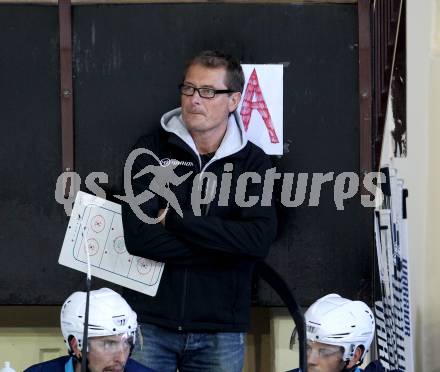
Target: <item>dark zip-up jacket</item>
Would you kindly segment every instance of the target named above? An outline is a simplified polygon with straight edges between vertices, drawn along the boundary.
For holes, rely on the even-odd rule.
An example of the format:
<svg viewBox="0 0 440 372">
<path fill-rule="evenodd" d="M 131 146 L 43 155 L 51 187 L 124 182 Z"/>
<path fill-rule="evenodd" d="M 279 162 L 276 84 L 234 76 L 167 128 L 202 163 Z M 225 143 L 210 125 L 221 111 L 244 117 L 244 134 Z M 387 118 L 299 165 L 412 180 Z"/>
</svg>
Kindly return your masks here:
<svg viewBox="0 0 440 372">
<path fill-rule="evenodd" d="M 261 206 L 265 173 L 271 166 L 270 160 L 261 149 L 246 140 L 239 117 L 235 116 L 230 117 L 227 131 L 221 145 L 211 160 L 203 167 L 193 142 L 182 122 L 179 108 L 162 117 L 162 129 L 140 139 L 134 147 L 152 151 L 157 158 L 145 153 L 137 157 L 131 173 L 132 177 L 148 166 L 168 166 L 173 166 L 175 174 L 180 177 L 192 172 L 185 181 L 177 185 L 169 183 L 169 189 L 175 194 L 183 214 L 183 218 L 171 207 L 167 213 L 164 227 L 160 224 L 148 224 L 139 219 L 127 203 L 122 203 L 122 215 L 125 241 L 128 252 L 133 255 L 164 262 L 165 266 L 156 297 L 150 297 L 130 290 L 128 300 L 135 309 L 140 321 L 178 330 L 189 331 L 221 331 L 242 332 L 247 330 L 249 322 L 252 271 L 255 262 L 266 257 L 276 234 L 276 214 L 270 197 L 268 206 Z M 202 204 L 200 210 L 194 210 L 191 195 L 192 189 L 199 190 L 195 179 L 210 172 L 217 177 L 217 186 L 203 184 L 199 195 L 203 198 L 214 196 L 210 204 Z M 142 211 L 151 218 L 156 217 L 160 208 L 165 208 L 166 202 L 163 198 L 156 196 L 141 205 Z M 148 189 L 155 176 L 148 172 L 142 176 L 131 180 L 134 196 Z M 246 184 L 245 198 L 239 192 L 236 199 L 236 188 L 239 177 L 246 172 L 253 173 L 241 177 L 242 185 Z M 244 208 L 241 199 L 251 204 L 258 197 L 258 203 Z M 230 179 L 230 193 L 220 191 L 222 187 L 227 188 Z"/>
</svg>

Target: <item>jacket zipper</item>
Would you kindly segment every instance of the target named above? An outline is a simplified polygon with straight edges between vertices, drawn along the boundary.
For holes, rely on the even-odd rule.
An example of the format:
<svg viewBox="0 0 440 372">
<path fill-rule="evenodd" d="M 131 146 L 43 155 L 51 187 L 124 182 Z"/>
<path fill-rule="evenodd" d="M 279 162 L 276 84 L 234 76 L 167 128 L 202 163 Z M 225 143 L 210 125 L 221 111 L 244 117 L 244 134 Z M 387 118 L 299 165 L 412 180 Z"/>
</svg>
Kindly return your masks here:
<svg viewBox="0 0 440 372">
<path fill-rule="evenodd" d="M 183 284 L 183 292 L 181 306 L 180 317 L 181 321 L 181 325 L 178 326 L 178 330 L 181 331 L 183 331 L 183 327 L 185 311 L 186 296 L 187 288 L 187 280 L 188 270 L 189 269 L 185 268 Z"/>
<path fill-rule="evenodd" d="M 180 320 L 181 324 L 178 327 L 178 331 L 183 331 L 184 329 L 183 325 L 184 321 L 185 312 L 186 296 L 187 288 L 188 274 L 188 270 L 186 267 L 184 273 L 183 288 L 182 299 L 181 303 L 180 316 Z M 199 170 L 201 170 L 201 166 L 200 159 L 201 158 L 197 159 L 199 164 Z"/>
<path fill-rule="evenodd" d="M 183 326 L 185 311 L 186 298 L 188 275 L 188 270 L 189 269 L 185 268 L 183 284 L 183 292 L 181 306 L 180 313 L 181 325 L 177 326 L 179 331 L 183 331 L 184 330 Z M 197 158 L 199 165 L 199 175 L 197 175 L 201 178 L 204 171 L 206 171 L 207 166 L 206 166 L 202 169 L 200 156 L 197 157 Z M 209 202 L 209 204 L 205 206 L 203 213 L 204 216 L 208 215 L 210 204 Z M 207 182 L 207 187 L 205 192 L 209 192 L 208 188 L 209 184 Z"/>
<path fill-rule="evenodd" d="M 214 162 L 218 160 L 218 159 L 211 159 L 202 169 L 200 165 L 200 169 L 201 168 L 199 175 L 199 179 L 200 181 L 202 177 L 204 172 L 207 170 L 208 166 L 213 164 Z M 209 203 L 202 206 L 202 214 L 203 216 L 207 216 L 208 215 L 211 203 Z M 205 197 L 208 192 L 212 193 L 213 191 L 212 189 L 211 191 L 212 185 L 208 182 L 206 183 L 205 192 Z"/>
</svg>

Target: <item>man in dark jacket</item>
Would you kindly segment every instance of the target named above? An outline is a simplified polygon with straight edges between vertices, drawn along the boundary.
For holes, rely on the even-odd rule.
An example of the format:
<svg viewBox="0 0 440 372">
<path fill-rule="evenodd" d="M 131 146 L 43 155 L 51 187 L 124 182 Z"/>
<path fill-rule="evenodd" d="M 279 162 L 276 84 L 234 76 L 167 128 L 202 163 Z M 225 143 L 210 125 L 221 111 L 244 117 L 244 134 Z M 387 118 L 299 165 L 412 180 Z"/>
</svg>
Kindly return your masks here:
<svg viewBox="0 0 440 372">
<path fill-rule="evenodd" d="M 165 269 L 155 298 L 132 292 L 130 299 L 143 325 L 144 343 L 150 345 L 145 351 L 135 352 L 133 356 L 152 368 L 162 371 L 221 371 L 234 372 L 243 369 L 244 336 L 249 324 L 251 279 L 254 263 L 265 257 L 276 234 L 276 216 L 271 198 L 263 187 L 266 171 L 271 168 L 270 160 L 260 148 L 247 141 L 241 120 L 236 111 L 244 84 L 244 75 L 238 60 L 219 52 L 207 51 L 199 54 L 188 63 L 184 79 L 180 86 L 181 107 L 163 115 L 160 129 L 140 139 L 128 159 L 135 159 L 127 178 L 127 163 L 124 176 L 125 187 L 132 186 L 133 196 L 146 200 L 143 204 L 123 203 L 122 208 L 125 242 L 129 253 L 165 263 Z M 157 217 L 161 223 L 151 223 Z"/>
<path fill-rule="evenodd" d="M 137 317 L 125 300 L 117 293 L 107 288 L 90 291 L 89 319 L 87 347 L 87 371 L 94 372 L 110 371 L 115 372 L 155 372 L 148 368 L 129 358 L 135 343 L 137 327 Z M 29 367 L 25 372 L 80 372 L 81 368 L 83 340 L 84 320 L 86 297 L 86 292 L 75 292 L 64 302 L 61 312 L 61 327 L 64 339 L 70 355 L 61 357 Z"/>
</svg>

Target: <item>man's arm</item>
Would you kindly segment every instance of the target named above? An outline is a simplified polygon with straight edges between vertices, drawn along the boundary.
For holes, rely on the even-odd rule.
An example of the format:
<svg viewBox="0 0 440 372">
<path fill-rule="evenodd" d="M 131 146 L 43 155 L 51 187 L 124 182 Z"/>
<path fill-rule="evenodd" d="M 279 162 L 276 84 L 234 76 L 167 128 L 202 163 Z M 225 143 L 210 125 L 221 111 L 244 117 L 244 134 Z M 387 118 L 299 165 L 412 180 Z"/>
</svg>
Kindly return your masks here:
<svg viewBox="0 0 440 372">
<path fill-rule="evenodd" d="M 268 210 L 266 215 L 255 216 L 250 213 L 245 213 L 250 211 L 244 211 L 240 220 L 227 220 L 213 216 L 196 216 L 189 210 L 184 210 L 183 219 L 174 212 L 167 214 L 166 221 L 166 229 L 185 243 L 199 247 L 205 252 L 220 253 L 258 259 L 267 257 L 270 246 L 276 236 L 276 217 L 274 212 Z"/>
<path fill-rule="evenodd" d="M 190 248 L 188 244 L 179 240 L 176 236 L 165 229 L 160 223 L 156 224 L 148 224 L 140 220 L 133 212 L 128 204 L 122 203 L 122 217 L 124 229 L 124 237 L 126 246 L 129 253 L 133 255 L 167 263 L 184 265 L 199 264 L 210 264 L 215 261 L 218 262 L 219 257 L 215 257 L 211 252 L 204 252 L 195 248 Z M 142 208 L 146 214 L 149 210 L 153 214 L 155 200 L 144 203 L 151 206 Z"/>
<path fill-rule="evenodd" d="M 124 238 L 127 250 L 130 254 L 162 262 L 182 265 L 199 264 L 210 264 L 222 259 L 222 256 L 216 255 L 212 252 L 203 251 L 194 246 L 182 241 L 174 234 L 166 230 L 160 223 L 154 224 L 150 224 L 146 223 L 137 217 L 128 203 L 122 202 L 122 218 L 124 233 Z M 147 154 L 142 154 L 136 158 L 131 171 L 131 185 L 135 196 L 146 190 L 154 176 L 150 174 L 146 174 L 133 180 L 133 176 L 149 165 L 158 165 L 156 160 L 151 156 Z M 140 205 L 141 211 L 152 219 L 158 216 L 160 208 L 163 208 L 157 195 Z M 148 148 L 153 150 L 158 146 L 154 137 L 143 137 L 138 142 L 134 148 Z"/>
<path fill-rule="evenodd" d="M 255 206 L 240 208 L 240 216 L 236 219 L 226 219 L 214 216 L 195 216 L 192 210 L 184 210 L 182 219 L 178 214 L 171 210 L 167 213 L 165 225 L 167 230 L 188 244 L 197 246 L 206 252 L 220 253 L 248 258 L 259 259 L 267 256 L 270 246 L 276 237 L 277 225 L 276 211 L 272 200 L 270 206 L 260 206 L 265 172 L 271 165 L 269 159 L 265 158 L 254 171 L 262 175 L 262 182 L 248 185 L 247 194 L 261 197 L 259 201 Z"/>
</svg>

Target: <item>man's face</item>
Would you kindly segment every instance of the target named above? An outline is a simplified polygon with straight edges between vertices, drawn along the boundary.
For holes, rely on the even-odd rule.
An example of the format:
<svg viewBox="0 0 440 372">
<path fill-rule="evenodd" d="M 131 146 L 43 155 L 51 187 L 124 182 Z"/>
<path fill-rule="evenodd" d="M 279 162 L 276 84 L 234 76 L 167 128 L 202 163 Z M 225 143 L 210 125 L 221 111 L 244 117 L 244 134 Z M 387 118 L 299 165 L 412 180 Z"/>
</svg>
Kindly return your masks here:
<svg viewBox="0 0 440 372">
<path fill-rule="evenodd" d="M 102 372 L 106 371 L 119 372 L 123 371 L 131 349 L 131 340 L 124 335 L 116 335 L 114 336 L 107 336 L 90 338 L 89 343 L 88 356 L 87 354 L 89 368 L 91 372 Z"/>
<path fill-rule="evenodd" d="M 313 342 L 307 341 L 307 354 L 308 372 L 340 372 L 344 365 L 342 358 L 343 354 L 340 347 L 326 344 L 318 342 Z"/>
<path fill-rule="evenodd" d="M 181 95 L 182 116 L 187 128 L 192 135 L 205 135 L 225 132 L 229 114 L 237 108 L 241 95 L 239 92 L 228 94 L 218 94 L 213 98 L 202 98 L 196 90 L 193 96 L 189 96 Z M 224 67 L 214 68 L 205 67 L 199 64 L 196 64 L 189 67 L 185 77 L 184 84 L 199 88 L 204 87 L 219 90 L 225 90 L 229 88 L 225 84 L 226 71 Z"/>
</svg>

